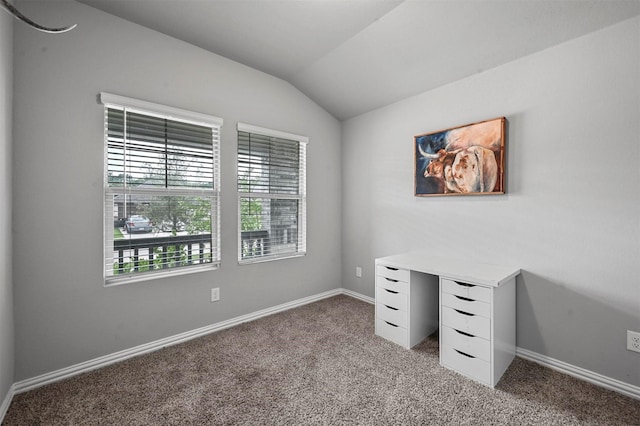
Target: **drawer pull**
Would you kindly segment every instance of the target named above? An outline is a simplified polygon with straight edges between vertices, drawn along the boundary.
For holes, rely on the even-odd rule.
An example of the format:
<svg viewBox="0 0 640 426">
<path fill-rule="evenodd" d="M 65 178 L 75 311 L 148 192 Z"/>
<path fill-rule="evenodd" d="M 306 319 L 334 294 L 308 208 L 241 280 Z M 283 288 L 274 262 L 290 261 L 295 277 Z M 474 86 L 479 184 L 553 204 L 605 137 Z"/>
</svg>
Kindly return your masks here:
<svg viewBox="0 0 640 426">
<path fill-rule="evenodd" d="M 398 292 L 396 291 L 391 290 L 387 289 L 384 290 L 386 291 L 393 294 L 398 294 Z"/>
<path fill-rule="evenodd" d="M 455 311 L 461 314 L 468 316 L 475 316 L 475 314 L 470 313 L 466 312 L 456 309 L 455 310 Z"/>
<path fill-rule="evenodd" d="M 461 300 L 469 302 L 473 302 L 475 300 L 470 298 L 469 298 L 456 295 L 453 295 L 457 298 Z"/>
<path fill-rule="evenodd" d="M 395 311 L 397 311 L 400 309 L 386 305 L 383 305 L 387 308 Z"/>
<path fill-rule="evenodd" d="M 460 351 L 456 349 L 453 349 L 460 354 L 469 358 L 477 358 L 473 356 Z"/>
<path fill-rule="evenodd" d="M 394 271 L 398 271 L 398 268 L 391 267 L 387 266 L 385 266 L 386 269 Z"/>
<path fill-rule="evenodd" d="M 454 329 L 454 331 L 462 335 L 469 337 L 476 337 L 473 335 L 465 332 L 459 331 L 461 330 Z"/>
<path fill-rule="evenodd" d="M 386 323 L 391 326 L 398 328 L 398 326 L 394 324 L 387 321 L 383 321 Z"/>
<path fill-rule="evenodd" d="M 385 277 L 386 280 L 392 282 L 397 283 L 398 281 L 398 280 Z"/>
<path fill-rule="evenodd" d="M 465 287 L 475 287 L 475 285 L 466 283 L 462 283 L 462 282 L 455 281 L 457 284 Z"/>
</svg>

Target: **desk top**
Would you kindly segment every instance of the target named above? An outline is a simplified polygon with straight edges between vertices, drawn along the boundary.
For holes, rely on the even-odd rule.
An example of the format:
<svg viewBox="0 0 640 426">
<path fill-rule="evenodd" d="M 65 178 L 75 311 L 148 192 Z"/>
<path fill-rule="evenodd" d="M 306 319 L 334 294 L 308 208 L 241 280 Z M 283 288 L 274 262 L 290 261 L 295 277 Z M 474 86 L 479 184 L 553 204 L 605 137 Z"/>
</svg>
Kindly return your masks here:
<svg viewBox="0 0 640 426">
<path fill-rule="evenodd" d="M 485 263 L 472 262 L 462 259 L 454 259 L 435 256 L 427 252 L 421 252 L 417 251 L 384 257 L 375 259 L 375 265 L 386 265 L 439 276 L 451 279 L 497 287 L 519 274 L 520 268 L 507 267 Z"/>
</svg>

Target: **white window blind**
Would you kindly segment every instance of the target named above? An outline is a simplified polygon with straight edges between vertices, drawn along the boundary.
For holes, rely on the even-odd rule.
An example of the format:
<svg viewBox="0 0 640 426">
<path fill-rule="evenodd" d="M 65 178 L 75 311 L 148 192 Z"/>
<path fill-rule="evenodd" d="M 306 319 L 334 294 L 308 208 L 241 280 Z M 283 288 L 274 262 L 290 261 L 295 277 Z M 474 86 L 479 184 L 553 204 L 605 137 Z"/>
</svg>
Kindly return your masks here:
<svg viewBox="0 0 640 426">
<path fill-rule="evenodd" d="M 306 146 L 309 139 L 305 137 L 239 123 L 238 128 L 238 158 L 239 248 L 239 263 L 249 263 L 302 255 L 306 254 Z"/>
<path fill-rule="evenodd" d="M 105 272 L 107 284 L 136 281 L 166 275 L 191 272 L 218 267 L 220 261 L 219 222 L 219 137 L 222 119 L 128 98 L 102 93 L 100 98 L 105 106 Z"/>
</svg>

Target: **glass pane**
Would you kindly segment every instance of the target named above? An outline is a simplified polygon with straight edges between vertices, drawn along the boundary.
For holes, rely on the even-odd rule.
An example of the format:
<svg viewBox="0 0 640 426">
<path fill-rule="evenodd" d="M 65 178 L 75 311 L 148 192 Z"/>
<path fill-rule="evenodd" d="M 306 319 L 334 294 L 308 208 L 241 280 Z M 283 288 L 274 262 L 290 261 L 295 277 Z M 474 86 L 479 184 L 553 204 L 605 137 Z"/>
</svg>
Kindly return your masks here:
<svg viewBox="0 0 640 426">
<path fill-rule="evenodd" d="M 240 197 L 240 214 L 241 230 L 240 234 L 241 254 L 242 259 L 295 253 L 299 251 L 298 240 L 298 212 L 300 201 L 296 199 L 275 199 Z"/>
<path fill-rule="evenodd" d="M 134 193 L 126 195 L 113 195 L 113 218 L 114 228 L 112 257 L 106 258 L 107 274 L 118 275 L 152 271 L 192 265 L 210 263 L 218 260 L 218 251 L 212 244 L 213 236 L 217 230 L 212 233 L 212 225 L 217 209 L 215 196 L 160 196 Z"/>
<path fill-rule="evenodd" d="M 238 132 L 238 189 L 242 192 L 254 192 L 296 194 L 300 194 L 300 153 L 299 142 L 256 134 L 244 132 Z"/>
<path fill-rule="evenodd" d="M 212 189 L 214 185 L 214 159 L 218 152 L 214 151 L 213 140 L 218 134 L 208 127 L 137 113 L 126 112 L 126 119 L 123 110 L 107 109 L 107 142 L 108 184 L 112 187 L 124 186 L 166 188 L 199 188 Z"/>
</svg>

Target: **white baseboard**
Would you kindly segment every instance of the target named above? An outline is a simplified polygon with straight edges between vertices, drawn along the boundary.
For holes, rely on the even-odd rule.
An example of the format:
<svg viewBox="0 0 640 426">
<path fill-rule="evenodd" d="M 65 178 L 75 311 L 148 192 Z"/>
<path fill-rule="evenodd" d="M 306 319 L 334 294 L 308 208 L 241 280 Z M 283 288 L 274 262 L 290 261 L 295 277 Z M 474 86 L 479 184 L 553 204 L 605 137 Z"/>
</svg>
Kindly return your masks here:
<svg viewBox="0 0 640 426">
<path fill-rule="evenodd" d="M 311 303 L 327 298 L 342 294 L 373 304 L 375 299 L 350 290 L 340 288 L 304 298 L 210 325 L 104 356 L 15 383 L 11 387 L 8 394 L 0 407 L 0 422 L 1 422 L 14 394 L 28 391 L 45 385 L 100 368 L 169 346 L 177 344 L 240 324 Z M 522 348 L 517 348 L 516 354 L 523 358 L 594 384 L 620 393 L 633 398 L 640 399 L 640 388 L 554 359 Z"/>
<path fill-rule="evenodd" d="M 375 299 L 361 294 L 350 290 L 346 289 L 343 288 L 341 292 L 344 294 L 349 296 L 360 300 L 371 304 L 375 304 Z"/>
<path fill-rule="evenodd" d="M 336 289 L 283 304 L 196 329 L 111 354 L 97 358 L 15 383 L 15 393 L 21 393 L 80 374 L 100 368 L 137 356 L 152 352 L 162 348 L 174 345 L 240 324 L 311 303 L 330 297 L 343 294 L 343 289 Z"/>
<path fill-rule="evenodd" d="M 581 368 L 529 350 L 517 347 L 516 350 L 516 355 L 520 357 L 574 377 L 593 384 L 622 394 L 626 396 L 640 400 L 640 387 L 636 386 Z"/>
<path fill-rule="evenodd" d="M 0 424 L 2 423 L 11 403 L 13 397 L 15 393 L 15 384 L 12 384 L 8 390 L 8 391 L 5 397 L 0 406 Z"/>
</svg>

